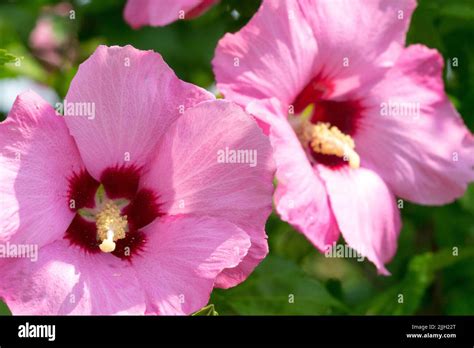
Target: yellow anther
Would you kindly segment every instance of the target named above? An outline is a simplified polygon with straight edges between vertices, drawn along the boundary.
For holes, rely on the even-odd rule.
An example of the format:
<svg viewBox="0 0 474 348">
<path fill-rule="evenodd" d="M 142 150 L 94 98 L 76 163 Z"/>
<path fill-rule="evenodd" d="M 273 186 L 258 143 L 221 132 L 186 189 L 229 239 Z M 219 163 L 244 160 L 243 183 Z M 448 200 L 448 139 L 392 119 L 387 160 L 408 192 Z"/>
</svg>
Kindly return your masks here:
<svg viewBox="0 0 474 348">
<path fill-rule="evenodd" d="M 104 252 L 113 252 L 116 246 L 115 241 L 125 238 L 128 221 L 127 220 L 127 216 L 122 216 L 119 208 L 114 203 L 109 201 L 105 205 L 103 209 L 96 215 L 97 238 L 102 241 L 99 247 Z"/>
<path fill-rule="evenodd" d="M 350 136 L 343 133 L 335 126 L 332 126 L 328 123 L 324 123 L 320 122 L 315 124 L 305 120 L 300 127 L 298 134 L 303 144 L 309 143 L 314 152 L 326 155 L 332 155 L 340 157 L 349 162 L 350 168 L 359 168 L 360 164 L 360 158 L 355 150 L 355 145 L 354 141 Z"/>
</svg>

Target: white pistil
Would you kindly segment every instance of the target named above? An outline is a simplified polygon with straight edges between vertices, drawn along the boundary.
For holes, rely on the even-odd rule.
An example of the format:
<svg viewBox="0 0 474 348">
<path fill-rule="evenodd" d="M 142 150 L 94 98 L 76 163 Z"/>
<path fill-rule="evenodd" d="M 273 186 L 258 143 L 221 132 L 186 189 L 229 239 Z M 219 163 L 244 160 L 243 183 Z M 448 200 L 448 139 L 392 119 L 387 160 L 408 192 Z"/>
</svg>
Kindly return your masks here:
<svg viewBox="0 0 474 348">
<path fill-rule="evenodd" d="M 103 253 L 104 252 L 109 253 L 114 251 L 116 246 L 116 244 L 114 241 L 114 233 L 112 230 L 108 230 L 107 233 L 107 238 L 101 243 L 99 247 Z"/>
</svg>

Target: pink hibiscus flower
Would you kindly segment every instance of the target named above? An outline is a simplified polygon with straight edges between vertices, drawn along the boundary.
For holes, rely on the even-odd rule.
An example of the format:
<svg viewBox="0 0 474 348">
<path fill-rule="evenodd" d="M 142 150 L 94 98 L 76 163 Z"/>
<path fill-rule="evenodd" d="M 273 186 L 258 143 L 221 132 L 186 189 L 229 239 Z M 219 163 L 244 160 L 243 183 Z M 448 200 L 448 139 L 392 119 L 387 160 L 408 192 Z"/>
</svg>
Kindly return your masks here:
<svg viewBox="0 0 474 348">
<path fill-rule="evenodd" d="M 416 2 L 412 0 L 395 1 L 391 0 L 302 0 L 298 1 L 264 1 L 258 12 L 244 28 L 235 34 L 228 34 L 219 42 L 213 64 L 219 88 L 226 97 L 247 107 L 248 111 L 256 116 L 271 139 L 277 168 L 278 187 L 274 197 L 277 210 L 283 219 L 295 226 L 322 252 L 336 243 L 341 233 L 348 244 L 372 261 L 380 273 L 389 274 L 384 266 L 395 254 L 400 225 L 400 215 L 395 196 L 421 204 L 445 204 L 462 195 L 468 183 L 474 180 L 474 139 L 445 94 L 442 77 L 443 59 L 437 51 L 420 45 L 405 47 L 405 36 Z"/>
<path fill-rule="evenodd" d="M 53 108 L 34 93 L 28 92 L 18 97 L 7 119 L 0 126 L 0 243 L 4 248 L 38 246 L 38 261 L 25 258 L 0 258 L 0 296 L 16 314 L 188 314 L 206 305 L 213 286 L 230 287 L 244 280 L 268 252 L 264 224 L 271 211 L 273 165 L 271 145 L 253 119 L 238 106 L 227 101 L 217 100 L 205 90 L 179 80 L 158 53 L 135 50 L 132 46 L 108 48 L 102 45 L 80 68 L 71 85 L 64 104 L 65 116 L 59 118 Z M 247 149 L 255 152 L 254 163 L 219 162 L 217 154 L 225 149 Z"/>
<path fill-rule="evenodd" d="M 211 7 L 218 3 L 220 0 L 128 0 L 124 10 L 124 16 L 126 21 L 132 28 L 137 29 L 143 26 L 164 26 L 180 19 L 191 19 L 199 16 L 205 12 Z"/>
</svg>

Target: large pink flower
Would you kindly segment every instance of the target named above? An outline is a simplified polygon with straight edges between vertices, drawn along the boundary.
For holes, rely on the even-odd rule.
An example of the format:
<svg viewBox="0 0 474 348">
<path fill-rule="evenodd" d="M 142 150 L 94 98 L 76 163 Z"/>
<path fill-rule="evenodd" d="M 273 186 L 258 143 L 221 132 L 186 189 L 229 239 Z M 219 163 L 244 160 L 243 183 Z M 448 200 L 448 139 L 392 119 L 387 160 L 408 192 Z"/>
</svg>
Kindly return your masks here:
<svg viewBox="0 0 474 348">
<path fill-rule="evenodd" d="M 220 1 L 218 0 L 128 0 L 124 10 L 124 15 L 125 19 L 131 27 L 136 29 L 145 26 L 164 26 L 180 19 L 191 19 L 199 16 L 205 12 L 211 7 Z"/>
<path fill-rule="evenodd" d="M 282 218 L 295 226 L 321 251 L 336 242 L 341 232 L 347 243 L 371 260 L 382 274 L 388 273 L 384 265 L 394 256 L 400 227 L 400 216 L 395 196 L 422 204 L 445 204 L 462 195 L 468 183 L 474 179 L 474 140 L 445 94 L 442 77 L 443 61 L 438 52 L 420 45 L 405 47 L 405 37 L 411 16 L 416 4 L 415 0 L 334 0 L 264 1 L 258 12 L 242 30 L 235 34 L 228 34 L 219 42 L 213 64 L 219 88 L 226 97 L 243 105 L 258 118 L 265 131 L 270 134 L 277 166 L 278 187 L 275 196 L 276 207 Z"/>
<path fill-rule="evenodd" d="M 179 80 L 158 54 L 129 47 L 101 47 L 79 68 L 65 100 L 65 117 L 59 117 L 53 108 L 34 93 L 28 92 L 18 97 L 7 119 L 0 126 L 0 241 L 5 246 L 39 246 L 38 260 L 6 258 L 0 260 L 0 294 L 14 314 L 188 314 L 206 305 L 213 286 L 230 287 L 244 280 L 268 252 L 264 224 L 271 210 L 273 166 L 270 143 L 252 118 L 238 106 L 230 102 L 217 100 L 205 90 Z M 218 153 L 226 149 L 254 151 L 256 156 L 251 164 L 219 161 Z"/>
</svg>

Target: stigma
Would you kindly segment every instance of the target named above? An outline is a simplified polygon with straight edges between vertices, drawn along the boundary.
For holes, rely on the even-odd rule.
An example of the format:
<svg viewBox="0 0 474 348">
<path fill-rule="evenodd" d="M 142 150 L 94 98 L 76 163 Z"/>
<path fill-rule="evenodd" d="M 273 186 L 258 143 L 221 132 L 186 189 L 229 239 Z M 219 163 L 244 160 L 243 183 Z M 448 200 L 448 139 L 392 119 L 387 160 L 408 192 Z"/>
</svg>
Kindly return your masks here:
<svg viewBox="0 0 474 348">
<path fill-rule="evenodd" d="M 96 216 L 97 237 L 102 242 L 99 246 L 100 250 L 107 253 L 113 252 L 115 249 L 117 240 L 125 238 L 128 223 L 127 216 L 122 216 L 119 207 L 111 201 L 108 201 L 103 207 L 101 211 Z"/>
</svg>

